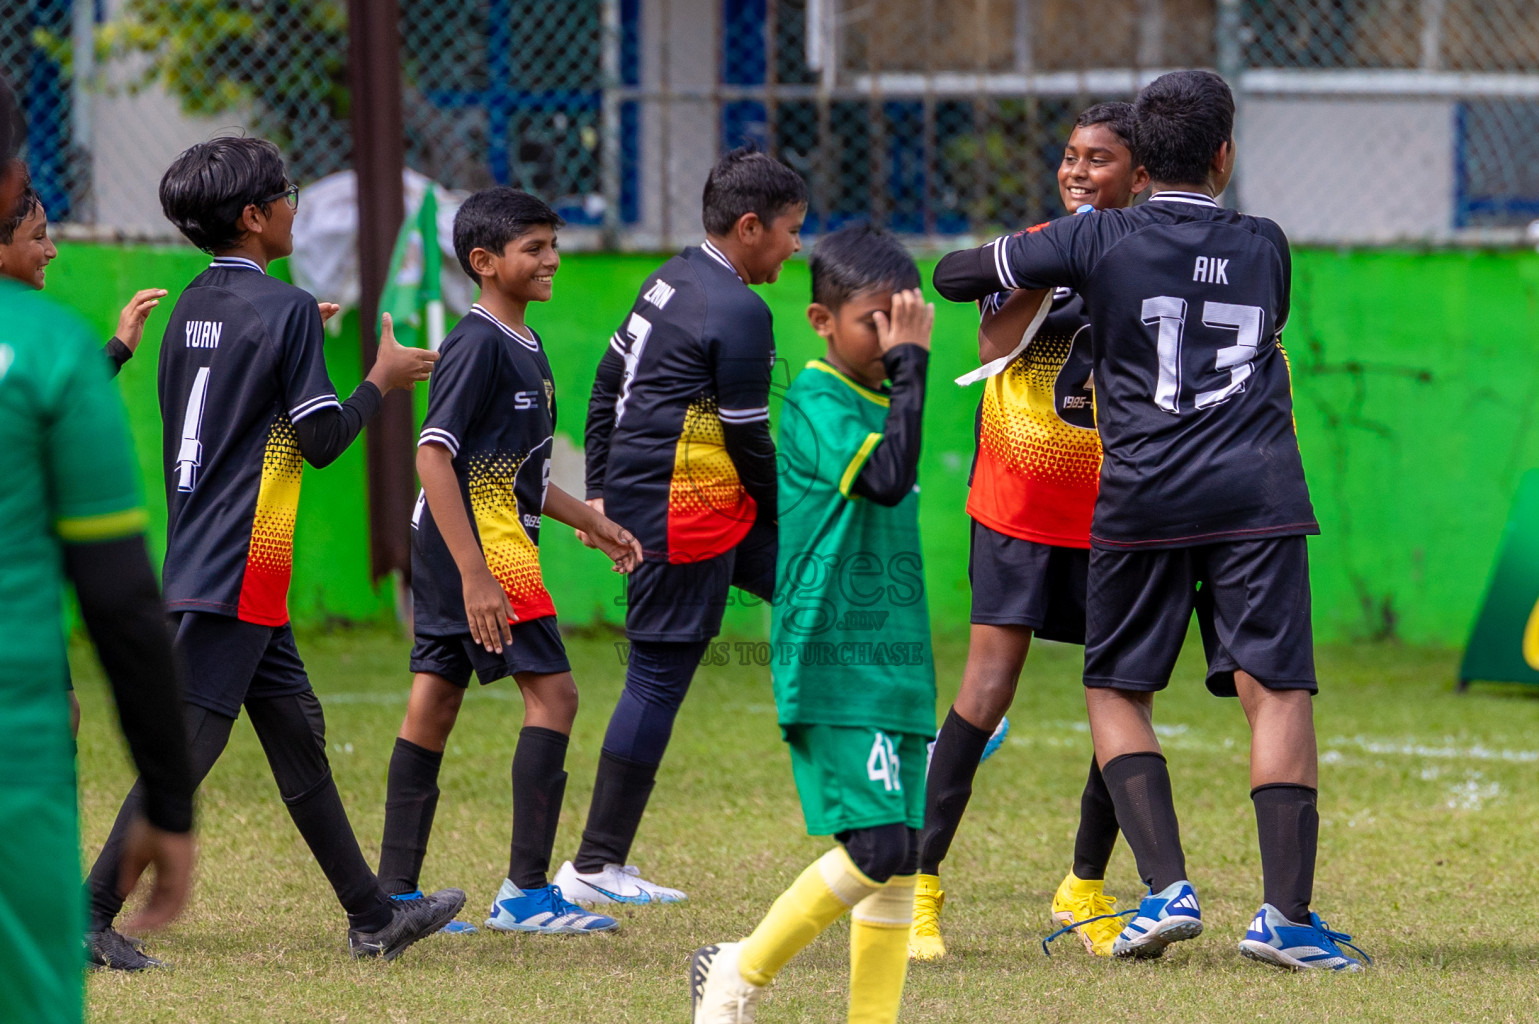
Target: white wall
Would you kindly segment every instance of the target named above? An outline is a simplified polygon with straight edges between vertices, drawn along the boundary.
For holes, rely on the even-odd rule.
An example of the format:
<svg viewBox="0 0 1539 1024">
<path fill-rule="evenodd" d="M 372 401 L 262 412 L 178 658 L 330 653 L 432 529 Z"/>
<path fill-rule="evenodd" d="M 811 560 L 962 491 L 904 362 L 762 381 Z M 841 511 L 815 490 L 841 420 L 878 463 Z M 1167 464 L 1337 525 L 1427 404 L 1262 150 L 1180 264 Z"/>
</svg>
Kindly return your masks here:
<svg viewBox="0 0 1539 1024">
<path fill-rule="evenodd" d="M 1239 195 L 1225 198 L 1249 213 L 1270 217 L 1296 242 L 1381 244 L 1407 240 L 1446 241 L 1453 236 L 1455 127 L 1453 104 L 1446 99 L 1372 99 L 1246 98 L 1238 122 Z"/>
</svg>

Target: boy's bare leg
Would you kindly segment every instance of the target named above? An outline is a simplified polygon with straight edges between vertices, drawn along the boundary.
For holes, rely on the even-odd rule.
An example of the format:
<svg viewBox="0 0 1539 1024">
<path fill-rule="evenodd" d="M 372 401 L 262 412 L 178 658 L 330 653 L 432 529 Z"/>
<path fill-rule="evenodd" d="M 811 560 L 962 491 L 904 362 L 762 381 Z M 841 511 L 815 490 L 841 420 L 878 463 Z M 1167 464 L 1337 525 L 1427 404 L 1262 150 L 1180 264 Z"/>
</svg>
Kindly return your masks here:
<svg viewBox="0 0 1539 1024">
<path fill-rule="evenodd" d="M 952 842 L 971 795 L 973 782 L 984 748 L 1012 702 L 1029 647 L 1032 631 L 1027 627 L 972 624 L 969 649 L 960 692 L 937 736 L 927 776 L 925 822 L 919 841 L 921 875 L 934 878 Z"/>
<path fill-rule="evenodd" d="M 1308 924 L 1317 852 L 1319 818 L 1317 809 L 1318 767 L 1311 694 L 1303 690 L 1269 690 L 1248 673 L 1236 671 L 1236 688 L 1252 730 L 1251 781 L 1262 863 L 1265 901 L 1293 923 Z"/>
<path fill-rule="evenodd" d="M 1145 883 L 1155 895 L 1188 877 L 1174 807 L 1169 772 L 1152 725 L 1153 693 L 1087 686 L 1086 698 L 1096 755 L 1122 831 L 1132 850 Z"/>
<path fill-rule="evenodd" d="M 525 702 L 524 723 L 512 761 L 513 820 L 508 880 L 525 892 L 547 886 L 553 847 L 568 776 L 564 769 L 570 731 L 578 709 L 578 693 L 571 672 L 543 674 L 520 673 L 515 677 Z"/>
<path fill-rule="evenodd" d="M 414 676 L 406 714 L 393 751 L 389 767 L 385 821 L 378 874 L 383 888 L 391 896 L 416 892 L 439 796 L 437 782 L 445 746 L 455 723 L 466 691 L 438 674 L 421 672 Z"/>
</svg>

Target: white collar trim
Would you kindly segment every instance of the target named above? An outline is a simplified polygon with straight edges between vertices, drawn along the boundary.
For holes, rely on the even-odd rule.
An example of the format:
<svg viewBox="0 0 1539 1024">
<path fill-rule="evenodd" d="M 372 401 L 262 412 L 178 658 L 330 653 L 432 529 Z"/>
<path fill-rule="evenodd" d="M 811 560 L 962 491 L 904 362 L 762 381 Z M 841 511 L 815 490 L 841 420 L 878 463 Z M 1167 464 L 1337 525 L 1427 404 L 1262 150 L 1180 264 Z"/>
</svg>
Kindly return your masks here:
<svg viewBox="0 0 1539 1024">
<path fill-rule="evenodd" d="M 247 269 L 254 270 L 260 273 L 265 273 L 260 265 L 247 258 L 231 256 L 215 257 L 210 264 L 210 268 L 235 269 Z"/>
<path fill-rule="evenodd" d="M 538 342 L 531 336 L 527 338 L 514 329 L 504 323 L 479 303 L 474 303 L 471 312 L 478 314 L 499 328 L 504 333 L 520 342 L 523 346 L 532 351 L 539 351 Z"/>
<path fill-rule="evenodd" d="M 717 247 L 708 239 L 702 243 L 701 248 L 705 253 L 730 271 L 742 281 L 742 278 L 733 265 Z"/>
<path fill-rule="evenodd" d="M 1180 203 L 1218 208 L 1218 204 L 1214 198 L 1202 193 L 1198 193 L 1183 191 L 1164 191 L 1150 197 L 1149 202 L 1169 202 Z"/>
</svg>

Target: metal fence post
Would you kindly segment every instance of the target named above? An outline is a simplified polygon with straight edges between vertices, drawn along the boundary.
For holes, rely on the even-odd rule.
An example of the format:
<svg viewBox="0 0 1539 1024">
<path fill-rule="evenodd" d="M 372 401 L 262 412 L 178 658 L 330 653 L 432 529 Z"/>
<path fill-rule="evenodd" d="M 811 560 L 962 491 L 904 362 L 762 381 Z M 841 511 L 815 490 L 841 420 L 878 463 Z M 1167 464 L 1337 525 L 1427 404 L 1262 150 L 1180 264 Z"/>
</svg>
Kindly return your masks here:
<svg viewBox="0 0 1539 1024">
<path fill-rule="evenodd" d="M 1239 124 L 1243 102 L 1243 77 L 1245 65 L 1245 27 L 1240 0 L 1218 0 L 1217 15 L 1215 19 L 1215 53 L 1218 73 L 1228 82 L 1233 94 L 1236 110 L 1236 124 Z M 1242 203 L 1241 176 L 1237 168 L 1225 193 L 1224 203 L 1231 208 L 1240 208 Z"/>
<path fill-rule="evenodd" d="M 621 175 L 620 163 L 621 137 L 621 23 L 620 0 L 602 0 L 602 77 L 600 178 L 604 207 L 602 225 L 604 247 L 611 249 L 619 248 Z"/>
</svg>

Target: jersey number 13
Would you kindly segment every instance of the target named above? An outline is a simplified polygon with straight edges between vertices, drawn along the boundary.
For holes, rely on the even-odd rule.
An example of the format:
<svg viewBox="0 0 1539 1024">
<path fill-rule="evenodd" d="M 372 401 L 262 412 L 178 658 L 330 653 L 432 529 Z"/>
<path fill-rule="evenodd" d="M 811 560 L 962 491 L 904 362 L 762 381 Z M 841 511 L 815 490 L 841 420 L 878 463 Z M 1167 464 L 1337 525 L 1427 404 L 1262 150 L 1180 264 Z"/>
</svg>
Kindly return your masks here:
<svg viewBox="0 0 1539 1024">
<path fill-rule="evenodd" d="M 1251 365 L 1260 344 L 1264 310 L 1256 306 L 1204 301 L 1201 321 L 1205 326 L 1236 332 L 1236 344 L 1217 348 L 1214 371 L 1229 370 L 1229 381 L 1221 387 L 1195 393 L 1191 407 L 1200 410 L 1223 403 L 1242 390 L 1252 371 Z M 1182 351 L 1187 315 L 1187 301 L 1171 296 L 1157 296 L 1143 300 L 1140 316 L 1144 325 L 1157 328 L 1157 347 L 1159 370 L 1154 400 L 1159 408 L 1174 414 L 1179 412 L 1182 387 Z"/>
</svg>

